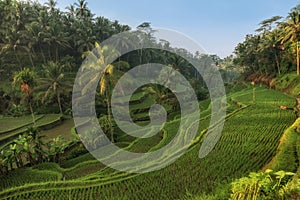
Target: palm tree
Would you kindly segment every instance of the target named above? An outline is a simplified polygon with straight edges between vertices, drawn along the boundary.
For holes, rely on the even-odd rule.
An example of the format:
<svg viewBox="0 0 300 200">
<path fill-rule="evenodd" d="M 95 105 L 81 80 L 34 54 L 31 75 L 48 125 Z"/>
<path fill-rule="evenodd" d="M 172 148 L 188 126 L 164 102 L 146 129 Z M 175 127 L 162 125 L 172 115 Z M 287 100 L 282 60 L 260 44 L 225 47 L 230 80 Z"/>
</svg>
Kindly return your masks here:
<svg viewBox="0 0 300 200">
<path fill-rule="evenodd" d="M 62 24 L 55 22 L 56 23 L 52 22 L 50 26 L 48 30 L 49 31 L 43 32 L 43 42 L 47 43 L 48 45 L 48 50 L 49 58 L 52 59 L 51 55 L 51 51 L 53 48 L 54 47 L 56 62 L 60 61 L 59 60 L 59 51 L 62 47 L 62 49 L 66 48 L 70 48 L 69 41 L 70 37 L 69 37 L 68 33 L 63 31 Z"/>
<path fill-rule="evenodd" d="M 264 36 L 261 43 L 260 44 L 259 52 L 262 53 L 265 51 L 265 52 L 269 54 L 273 54 L 275 58 L 275 65 L 277 69 L 279 75 L 281 74 L 280 65 L 280 46 L 281 48 L 280 40 L 280 36 L 281 34 L 279 29 L 275 29 L 272 31 L 268 31 L 264 33 Z"/>
<path fill-rule="evenodd" d="M 114 75 L 114 66 L 112 65 L 108 65 L 103 72 L 100 81 L 100 94 L 105 96 L 107 104 L 107 112 L 108 116 L 109 128 L 111 136 L 111 142 L 114 142 L 114 138 L 113 134 L 114 130 L 112 124 L 112 116 L 110 106 L 110 99 L 111 95 L 110 93 L 112 89 L 112 85 L 115 84 Z"/>
<path fill-rule="evenodd" d="M 36 90 L 43 91 L 44 94 L 42 98 L 43 103 L 45 99 L 52 93 L 54 93 L 56 97 L 59 108 L 61 114 L 63 114 L 63 112 L 61 100 L 61 96 L 62 92 L 66 91 L 72 87 L 71 83 L 69 83 L 66 79 L 64 75 L 64 66 L 58 63 L 51 61 L 46 65 L 43 65 L 43 69 L 44 77 L 40 78 L 39 81 L 39 85 Z"/>
<path fill-rule="evenodd" d="M 137 32 L 139 39 L 141 47 L 139 51 L 139 55 L 140 59 L 139 58 L 140 66 L 143 62 L 143 58 L 148 57 L 143 55 L 143 46 L 149 44 L 153 44 L 155 40 L 153 33 L 155 32 L 151 27 L 149 22 L 145 22 L 141 24 L 137 27 Z"/>
<path fill-rule="evenodd" d="M 41 34 L 43 31 L 43 30 L 38 22 L 33 22 L 29 24 L 28 24 L 25 26 L 26 30 L 24 31 L 24 35 L 26 38 L 28 44 L 27 45 L 28 49 L 30 50 L 29 53 L 30 59 L 33 67 L 34 65 L 34 64 L 32 60 L 32 56 L 31 54 L 32 52 L 33 56 L 36 56 L 35 48 L 33 47 L 38 46 L 39 46 L 40 49 L 39 50 L 41 54 L 44 61 L 45 63 L 45 57 L 41 48 L 42 38 L 41 39 Z"/>
<path fill-rule="evenodd" d="M 297 62 L 296 60 L 297 66 L 297 75 L 299 75 L 300 73 L 300 69 L 299 50 L 299 46 L 300 28 L 300 16 L 299 9 L 296 8 L 290 12 L 288 16 L 288 21 L 286 22 L 281 23 L 283 30 L 282 39 L 281 37 L 282 44 L 288 41 L 289 41 L 293 44 L 296 44 L 296 56 Z"/>
<path fill-rule="evenodd" d="M 104 41 L 106 39 L 111 35 L 112 35 L 112 30 L 113 32 L 111 25 L 110 26 L 110 22 L 107 18 L 101 17 L 97 17 L 95 20 L 95 33 L 97 34 L 97 38 L 100 38 L 100 41 Z"/>
<path fill-rule="evenodd" d="M 53 14 L 55 12 L 55 8 L 57 4 L 58 3 L 54 0 L 50 0 L 44 4 L 46 5 L 46 6 L 50 14 Z"/>
<path fill-rule="evenodd" d="M 25 68 L 25 69 L 15 73 L 13 79 L 13 85 L 20 84 L 20 88 L 23 93 L 25 98 L 26 98 L 29 105 L 30 111 L 32 116 L 34 127 L 35 125 L 35 119 L 33 110 L 32 105 L 32 92 L 36 84 L 37 75 L 33 70 L 32 72 L 29 68 Z"/>
<path fill-rule="evenodd" d="M 82 53 L 88 51 L 92 50 L 94 48 L 94 44 L 96 40 L 96 38 L 93 34 L 93 32 L 92 27 L 86 24 L 85 23 L 85 28 L 79 29 L 79 36 L 80 36 L 76 41 L 75 43 L 78 47 L 78 51 Z"/>
<path fill-rule="evenodd" d="M 104 96 L 106 100 L 107 106 L 107 112 L 109 120 L 109 126 L 111 137 L 111 141 L 114 142 L 114 138 L 113 133 L 114 132 L 112 124 L 112 116 L 110 103 L 110 99 L 113 85 L 115 85 L 118 79 L 117 78 L 117 71 L 113 65 L 112 64 L 108 64 L 111 58 L 116 58 L 119 54 L 116 50 L 110 47 L 106 46 L 101 47 L 97 42 L 95 45 L 97 50 L 96 54 L 92 52 L 87 52 L 86 54 L 90 60 L 94 62 L 93 65 L 89 65 L 90 68 L 94 71 L 92 75 L 94 77 L 89 76 L 89 83 L 83 88 L 82 93 L 85 94 L 89 89 L 91 85 L 95 84 L 101 74 L 100 83 L 100 94 Z M 101 72 L 102 74 L 98 73 Z"/>
<path fill-rule="evenodd" d="M 69 18 L 74 18 L 75 16 L 75 9 L 74 5 L 69 5 L 71 6 L 67 6 L 66 8 L 68 11 L 68 15 L 71 17 Z"/>
<path fill-rule="evenodd" d="M 90 14 L 90 12 L 88 8 L 87 7 L 87 2 L 84 0 L 78 0 L 77 4 L 76 2 L 75 5 L 77 7 L 76 10 L 76 16 L 81 19 L 82 19 L 89 16 Z"/>
</svg>

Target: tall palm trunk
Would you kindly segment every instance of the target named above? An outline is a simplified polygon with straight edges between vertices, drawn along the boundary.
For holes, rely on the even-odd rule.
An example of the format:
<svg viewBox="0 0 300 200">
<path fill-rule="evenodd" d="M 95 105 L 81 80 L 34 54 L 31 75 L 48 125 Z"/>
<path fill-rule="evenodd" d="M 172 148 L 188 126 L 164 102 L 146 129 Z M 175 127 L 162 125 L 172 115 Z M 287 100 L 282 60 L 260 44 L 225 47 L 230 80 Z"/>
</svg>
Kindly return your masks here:
<svg viewBox="0 0 300 200">
<path fill-rule="evenodd" d="M 35 68 L 34 65 L 31 53 L 29 52 L 28 54 L 31 65 L 33 69 Z"/>
<path fill-rule="evenodd" d="M 43 50 L 40 44 L 39 47 L 43 60 L 44 64 L 46 64 L 46 58 Z"/>
<path fill-rule="evenodd" d="M 276 49 L 274 49 L 275 60 L 278 72 L 279 76 L 281 74 L 280 69 L 280 67 L 279 58 L 277 54 Z"/>
<path fill-rule="evenodd" d="M 59 60 L 58 46 L 57 44 L 56 46 L 55 52 L 56 56 L 56 62 L 60 61 Z"/>
<path fill-rule="evenodd" d="M 109 127 L 111 138 L 111 142 L 114 142 L 114 138 L 113 133 L 114 132 L 111 119 L 112 115 L 110 107 L 110 100 L 109 96 L 108 91 L 106 91 L 107 107 L 108 119 L 109 123 Z"/>
<path fill-rule="evenodd" d="M 58 91 L 56 91 L 57 101 L 59 106 L 60 112 L 60 114 L 63 114 L 61 103 L 60 95 Z"/>
<path fill-rule="evenodd" d="M 32 118 L 33 122 L 35 128 L 36 127 L 36 123 L 34 114 L 31 102 L 31 100 L 29 100 L 29 105 Z"/>
<path fill-rule="evenodd" d="M 16 52 L 15 55 L 17 61 L 19 65 L 21 70 L 22 70 L 22 65 L 18 55 L 17 54 Z"/>
<path fill-rule="evenodd" d="M 298 40 L 296 46 L 297 50 L 296 48 L 297 58 L 297 75 L 299 75 L 300 67 L 299 69 L 300 65 L 299 67 L 300 63 L 299 58 L 299 47 Z"/>
</svg>

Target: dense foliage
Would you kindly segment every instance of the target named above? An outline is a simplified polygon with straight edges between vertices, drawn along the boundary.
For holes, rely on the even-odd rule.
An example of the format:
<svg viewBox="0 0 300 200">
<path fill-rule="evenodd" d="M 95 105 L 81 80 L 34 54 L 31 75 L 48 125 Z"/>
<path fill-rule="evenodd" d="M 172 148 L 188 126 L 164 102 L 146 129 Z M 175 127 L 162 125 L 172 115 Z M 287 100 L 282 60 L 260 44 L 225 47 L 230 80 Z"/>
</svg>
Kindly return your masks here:
<svg viewBox="0 0 300 200">
<path fill-rule="evenodd" d="M 56 6 L 56 1 L 50 0 L 43 5 L 34 1 L 0 0 L 0 70 L 1 74 L 0 91 L 0 98 L 4 106 L 0 110 L 0 114 L 9 114 L 15 110 L 30 110 L 34 119 L 33 113 L 47 113 L 51 112 L 70 113 L 71 107 L 72 83 L 78 70 L 86 56 L 99 44 L 112 35 L 132 29 L 128 26 L 120 24 L 117 20 L 111 21 L 103 17 L 94 15 L 88 7 L 88 3 L 84 0 L 79 0 L 75 3 L 68 6 L 66 11 L 59 10 Z M 111 64 L 119 71 L 126 71 L 138 65 L 149 63 L 159 63 L 170 66 L 179 71 L 190 81 L 200 99 L 205 99 L 208 93 L 202 78 L 191 65 L 191 64 L 181 57 L 172 53 L 155 49 L 136 50 L 120 57 L 117 63 Z M 210 56 L 197 53 L 193 54 L 184 49 L 174 49 L 168 41 L 156 41 L 153 35 L 155 31 L 151 27 L 149 22 L 143 22 L 135 31 L 137 36 L 129 41 L 118 41 L 122 46 L 130 47 L 132 41 L 142 41 L 146 44 L 151 44 L 158 48 L 171 49 L 191 59 L 200 60 L 210 59 L 218 65 L 222 63 L 221 59 L 216 55 Z M 228 73 L 225 66 L 221 72 L 225 82 L 237 78 L 238 72 Z M 9 87 L 13 77 L 18 84 L 22 84 L 21 93 Z M 34 79 L 35 85 L 28 84 L 21 75 L 25 73 L 35 75 L 30 79 Z M 100 109 L 105 110 L 105 102 L 98 102 Z M 27 87 L 27 99 L 24 91 Z"/>
<path fill-rule="evenodd" d="M 109 47 L 100 45 L 102 41 L 118 33 L 130 30 L 129 26 L 93 14 L 85 0 L 79 0 L 62 11 L 56 7 L 56 1 L 50 0 L 43 5 L 35 1 L 0 0 L 0 115 L 0 198 L 7 199 L 170 199 L 191 198 L 195 195 L 201 195 L 199 199 L 269 199 L 299 197 L 299 160 L 300 156 L 298 126 L 290 126 L 296 116 L 293 109 L 295 99 L 273 90 L 243 83 L 238 85 L 227 83 L 236 79 L 243 70 L 247 75 L 257 73 L 272 77 L 295 71 L 299 74 L 300 6 L 293 8 L 286 19 L 276 16 L 261 22 L 261 26 L 255 35 L 247 35 L 245 41 L 236 47 L 236 57 L 230 56 L 222 60 L 217 55 L 203 55 L 198 52 L 192 53 L 184 49 L 173 48 L 168 41 L 158 41 L 153 37 L 155 31 L 147 21 L 137 27 L 135 38 L 131 41 L 142 41 L 146 44 L 151 44 L 159 49 L 142 49 L 125 54 L 110 64 L 106 63 Z M 66 117 L 71 114 L 72 85 L 79 67 L 85 58 L 96 52 L 97 56 L 96 61 L 106 67 L 99 82 L 96 97 L 96 109 L 100 125 L 112 142 L 124 149 L 134 152 L 151 152 L 163 147 L 173 139 L 181 122 L 178 102 L 170 90 L 158 85 L 150 84 L 138 89 L 130 98 L 130 114 L 134 122 L 142 126 L 149 123 L 149 109 L 155 103 L 161 104 L 167 112 L 167 122 L 158 134 L 149 138 L 136 138 L 128 135 L 118 128 L 112 116 L 110 105 L 111 94 L 117 80 L 127 71 L 138 65 L 149 63 L 160 63 L 173 68 L 187 78 L 197 94 L 201 111 L 200 128 L 188 151 L 174 163 L 158 171 L 144 174 L 131 174 L 117 171 L 107 167 L 93 158 L 79 141 L 74 124 L 68 125 L 63 130 L 63 135 L 71 136 L 68 142 L 56 133 L 56 128 L 62 124 L 62 116 Z M 172 52 L 160 50 L 163 47 L 200 63 L 211 61 L 218 66 L 228 92 L 226 121 L 221 138 L 211 153 L 203 159 L 198 159 L 199 149 L 207 131 L 211 114 L 211 102 L 207 98 L 209 94 L 203 79 L 188 61 Z M 298 82 L 298 76 L 286 75 L 277 80 L 276 86 Z M 85 144 L 91 149 L 97 149 L 102 138 L 91 139 L 82 137 L 90 142 Z M 174 158 L 179 151 L 170 149 L 159 161 L 164 162 Z M 47 129 L 54 133 L 49 138 L 44 138 L 41 129 Z M 270 164 L 273 171 L 249 173 L 263 168 Z M 165 82 L 171 84 L 170 77 L 159 77 Z M 284 132 L 285 144 L 281 141 L 282 133 L 289 127 L 288 132 Z M 196 122 L 188 121 L 188 126 L 191 130 Z M 92 136 L 97 136 L 97 130 L 88 130 Z M 125 41 L 118 41 L 123 46 L 131 46 Z M 91 79 L 91 83 L 96 80 L 99 74 L 95 74 Z M 295 174 L 296 182 L 291 183 L 291 176 Z M 178 91 L 185 88 L 177 84 Z M 49 113 L 61 113 L 58 115 L 49 115 Z"/>
<path fill-rule="evenodd" d="M 296 71 L 299 76 L 299 59 L 300 23 L 300 6 L 297 6 L 292 9 L 286 18 L 279 16 L 275 16 L 260 23 L 261 26 L 256 30 L 257 34 L 250 34 L 246 36 L 245 41 L 237 45 L 235 52 L 236 56 L 235 63 L 244 69 L 247 73 L 252 73 L 257 72 L 269 74 L 273 76 L 295 71 Z"/>
</svg>

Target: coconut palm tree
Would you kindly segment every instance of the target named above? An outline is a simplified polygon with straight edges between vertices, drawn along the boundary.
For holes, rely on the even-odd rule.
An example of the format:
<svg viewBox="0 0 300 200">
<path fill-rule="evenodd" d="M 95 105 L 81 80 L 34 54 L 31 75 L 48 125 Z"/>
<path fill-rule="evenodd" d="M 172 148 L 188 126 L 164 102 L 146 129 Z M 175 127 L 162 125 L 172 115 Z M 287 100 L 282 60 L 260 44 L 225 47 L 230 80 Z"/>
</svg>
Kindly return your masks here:
<svg viewBox="0 0 300 200">
<path fill-rule="evenodd" d="M 34 66 L 33 59 L 32 61 L 32 56 L 37 56 L 36 52 L 34 47 L 37 46 L 40 48 L 39 51 L 40 52 L 45 63 L 45 57 L 43 52 L 41 48 L 42 38 L 41 39 L 41 34 L 43 31 L 43 30 L 38 22 L 34 22 L 25 25 L 26 30 L 24 32 L 24 37 L 26 37 L 27 45 L 27 46 L 29 50 L 29 57 L 32 64 L 32 66 Z"/>
<path fill-rule="evenodd" d="M 87 7 L 87 3 L 88 4 L 85 0 L 78 0 L 78 2 L 74 4 L 77 7 L 75 11 L 77 17 L 81 19 L 83 19 L 91 15 L 90 11 Z"/>
<path fill-rule="evenodd" d="M 96 35 L 97 33 L 97 38 L 100 38 L 100 41 L 104 41 L 106 39 L 110 36 L 111 36 L 113 31 L 111 25 L 111 23 L 107 18 L 103 17 L 100 16 L 95 19 L 95 25 L 94 27 Z"/>
<path fill-rule="evenodd" d="M 75 16 L 75 9 L 74 5 L 69 5 L 71 6 L 67 6 L 66 9 L 68 10 L 68 14 L 67 14 L 70 18 L 74 18 Z"/>
<path fill-rule="evenodd" d="M 89 77 L 89 81 L 83 89 L 82 92 L 84 94 L 90 89 L 93 84 L 98 80 L 100 75 L 100 94 L 105 98 L 107 105 L 107 112 L 109 120 L 109 128 L 111 137 L 111 141 L 114 142 L 114 138 L 113 133 L 114 132 L 112 122 L 112 116 L 110 102 L 111 93 L 114 85 L 115 85 L 120 75 L 120 71 L 116 70 L 113 64 L 109 64 L 109 61 L 113 58 L 114 58 L 118 57 L 119 53 L 114 49 L 108 46 L 104 46 L 102 47 L 97 43 L 95 44 L 97 52 L 88 52 L 85 54 L 93 64 L 89 65 L 93 72 Z M 122 88 L 121 91 L 122 93 Z"/>
<path fill-rule="evenodd" d="M 64 71 L 64 66 L 56 62 L 50 61 L 47 65 L 43 65 L 43 77 L 39 79 L 39 85 L 37 88 L 38 91 L 42 91 L 43 95 L 42 99 L 43 103 L 47 97 L 48 98 L 50 94 L 55 94 L 61 115 L 63 112 L 61 100 L 61 95 L 64 91 L 68 91 L 72 86 L 71 82 L 67 79 L 65 78 Z"/>
<path fill-rule="evenodd" d="M 59 60 L 59 50 L 61 49 L 70 48 L 69 42 L 70 38 L 67 32 L 64 32 L 61 24 L 57 22 L 52 22 L 48 30 L 47 31 L 42 33 L 43 35 L 43 42 L 47 43 L 48 45 L 48 51 L 49 57 L 52 61 L 53 56 L 51 56 L 51 51 L 54 47 L 54 51 L 56 62 L 60 61 Z"/>
<path fill-rule="evenodd" d="M 265 53 L 264 52 L 270 55 L 274 54 L 273 55 L 275 59 L 275 65 L 277 69 L 276 69 L 279 75 L 281 74 L 280 65 L 280 50 L 281 52 L 280 46 L 281 48 L 280 39 L 281 39 L 280 37 L 281 33 L 279 29 L 274 29 L 273 31 L 269 31 L 265 32 L 261 43 L 260 42 L 260 47 L 258 51 L 261 53 Z"/>
<path fill-rule="evenodd" d="M 111 142 L 114 142 L 114 138 L 113 134 L 114 130 L 112 124 L 112 115 L 110 105 L 110 101 L 112 86 L 113 85 L 115 84 L 114 73 L 114 66 L 112 65 L 108 65 L 103 72 L 100 81 L 100 94 L 105 96 L 107 104 L 107 112 L 108 116 L 109 128 L 111 136 Z"/>
<path fill-rule="evenodd" d="M 83 26 L 82 24 L 82 29 L 79 29 L 78 32 L 79 36 L 75 43 L 77 45 L 78 49 L 78 51 L 82 53 L 88 51 L 92 50 L 94 48 L 94 44 L 96 40 L 96 38 L 93 34 L 93 30 L 91 26 L 87 25 L 88 23 Z"/>
<path fill-rule="evenodd" d="M 33 71 L 28 68 L 23 69 L 23 70 L 16 72 L 15 73 L 13 77 L 13 85 L 16 86 L 16 84 L 20 84 L 20 88 L 24 96 L 27 100 L 30 110 L 31 113 L 34 126 L 35 126 L 35 119 L 33 110 L 32 105 L 32 92 L 36 84 L 37 76 L 37 74 Z"/>
<path fill-rule="evenodd" d="M 58 3 L 54 0 L 49 0 L 49 1 L 45 3 L 45 4 L 47 8 L 49 13 L 52 14 L 55 12 L 55 8 L 57 4 Z"/>
<path fill-rule="evenodd" d="M 282 44 L 289 41 L 290 42 L 293 44 L 295 44 L 296 50 L 297 75 L 299 75 L 300 73 L 300 68 L 299 51 L 299 47 L 300 29 L 300 13 L 299 9 L 295 8 L 289 13 L 287 22 L 282 22 L 281 25 L 283 29 L 281 40 Z"/>
</svg>

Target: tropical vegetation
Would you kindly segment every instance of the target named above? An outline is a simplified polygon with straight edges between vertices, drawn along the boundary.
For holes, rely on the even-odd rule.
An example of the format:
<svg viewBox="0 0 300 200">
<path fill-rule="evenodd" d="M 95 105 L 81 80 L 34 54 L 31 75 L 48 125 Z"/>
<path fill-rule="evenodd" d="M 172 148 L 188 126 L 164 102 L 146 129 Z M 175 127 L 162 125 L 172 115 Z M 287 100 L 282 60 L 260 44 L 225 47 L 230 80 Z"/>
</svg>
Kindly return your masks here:
<svg viewBox="0 0 300 200">
<path fill-rule="evenodd" d="M 216 55 L 208 55 L 173 47 L 168 41 L 163 40 L 157 41 L 154 35 L 155 31 L 149 22 L 142 23 L 134 30 L 129 26 L 92 13 L 86 0 L 78 0 L 63 11 L 59 9 L 55 0 L 50 0 L 43 4 L 34 1 L 0 0 L 0 173 L 0 199 L 235 199 L 299 199 L 300 195 L 300 101 L 298 97 L 300 90 L 300 6 L 291 9 L 287 17 L 275 16 L 261 22 L 255 34 L 246 35 L 245 40 L 238 44 L 233 55 L 222 59 Z M 96 85 L 95 104 L 96 115 L 100 125 L 109 140 L 122 149 L 132 152 L 153 152 L 171 143 L 182 121 L 179 103 L 172 91 L 160 85 L 152 83 L 139 88 L 130 96 L 129 111 L 133 122 L 140 126 L 147 126 L 150 122 L 149 111 L 154 104 L 162 105 L 166 112 L 167 119 L 162 128 L 156 135 L 148 138 L 137 138 L 127 134 L 119 128 L 114 118 L 111 107 L 112 90 L 123 75 L 134 67 L 150 63 L 158 63 L 168 66 L 158 78 L 168 86 L 174 84 L 177 92 L 184 92 L 185 86 L 173 79 L 174 73 L 178 72 L 186 78 L 195 91 L 201 112 L 199 120 L 186 122 L 187 130 L 191 130 L 199 123 L 196 136 L 191 142 L 188 151 L 173 163 L 163 169 L 143 174 L 135 174 L 118 171 L 106 166 L 93 157 L 87 150 L 95 150 L 100 146 L 104 146 L 102 138 L 95 129 L 87 129 L 88 134 L 79 136 L 72 118 L 72 111 L 73 84 L 78 70 L 93 72 L 88 74 L 89 80 L 81 92 L 83 96 L 88 93 L 91 85 Z M 226 89 L 226 121 L 219 141 L 211 152 L 205 158 L 199 159 L 199 150 L 209 131 L 212 104 L 209 91 L 203 78 L 192 65 L 183 56 L 197 63 L 209 63 L 218 67 Z M 126 49 L 133 47 L 137 41 L 142 41 L 142 46 L 150 45 L 158 48 L 137 49 L 120 56 L 118 51 L 102 42 L 116 34 L 130 30 L 135 33 L 134 38 L 126 40 L 116 40 L 116 45 Z M 173 149 L 163 153 L 160 163 L 177 158 L 178 151 Z M 121 93 L 126 94 L 127 85 L 119 89 Z M 130 81 L 139 80 L 139 77 L 133 77 L 126 84 L 130 85 Z M 91 60 L 91 65 L 84 65 L 86 59 Z M 146 68 L 143 73 L 150 75 L 152 72 Z M 125 162 L 121 161 L 115 165 L 122 166 Z M 113 155 L 108 155 L 104 158 L 109 159 Z"/>
</svg>

